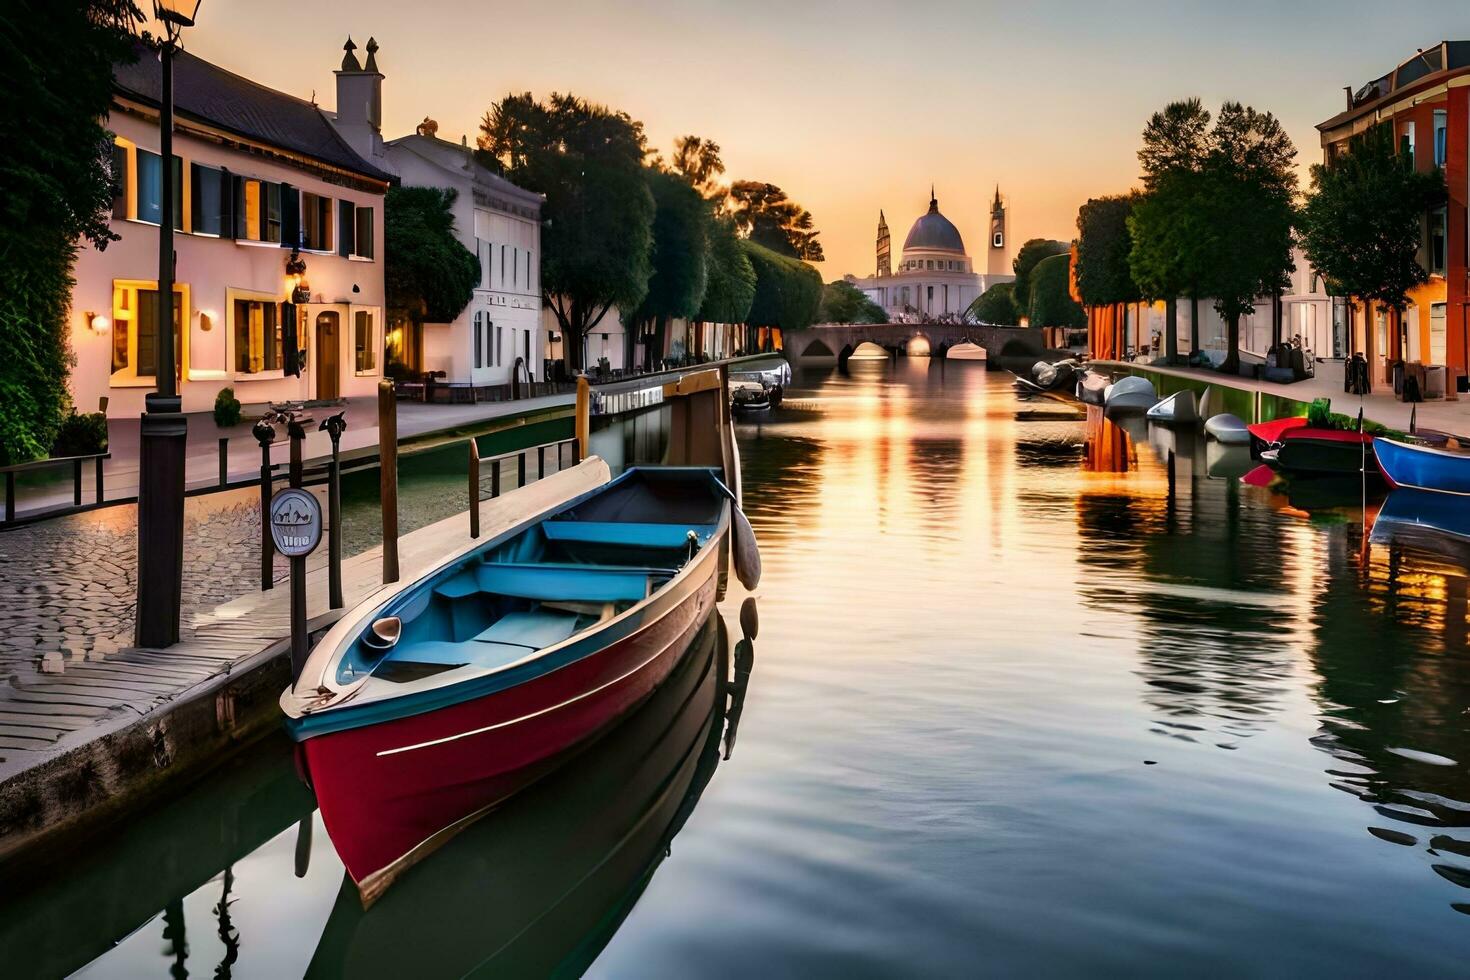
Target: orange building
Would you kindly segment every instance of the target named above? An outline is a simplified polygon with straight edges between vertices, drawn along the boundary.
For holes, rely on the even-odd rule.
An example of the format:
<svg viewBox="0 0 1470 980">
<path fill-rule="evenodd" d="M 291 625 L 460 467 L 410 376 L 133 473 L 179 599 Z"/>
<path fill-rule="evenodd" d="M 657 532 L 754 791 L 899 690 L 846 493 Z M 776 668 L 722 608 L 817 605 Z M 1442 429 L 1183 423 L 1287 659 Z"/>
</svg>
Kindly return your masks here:
<svg viewBox="0 0 1470 980">
<path fill-rule="evenodd" d="M 1470 149 L 1470 41 L 1446 41 L 1422 50 L 1385 75 L 1347 93 L 1347 109 L 1318 125 L 1326 162 L 1345 150 L 1350 139 L 1378 124 L 1392 125 L 1400 148 L 1411 154 L 1419 170 L 1444 169 L 1448 187 L 1447 205 L 1425 216 L 1420 262 L 1430 274 L 1429 281 L 1409 294 L 1409 306 L 1402 317 L 1381 309 L 1354 310 L 1351 349 L 1365 353 L 1373 366 L 1375 383 L 1387 379 L 1388 364 L 1401 360 L 1448 366 L 1450 378 L 1469 375 L 1470 327 L 1467 323 L 1467 202 L 1470 193 L 1467 153 Z"/>
</svg>

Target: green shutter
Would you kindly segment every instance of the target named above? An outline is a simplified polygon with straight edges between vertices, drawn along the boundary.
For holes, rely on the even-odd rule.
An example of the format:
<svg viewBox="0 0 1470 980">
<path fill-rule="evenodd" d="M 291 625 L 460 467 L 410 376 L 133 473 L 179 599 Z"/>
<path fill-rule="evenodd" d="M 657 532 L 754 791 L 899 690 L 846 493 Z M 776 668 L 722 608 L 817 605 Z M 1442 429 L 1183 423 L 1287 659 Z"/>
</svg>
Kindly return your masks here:
<svg viewBox="0 0 1470 980">
<path fill-rule="evenodd" d="M 111 189 L 113 197 L 112 208 L 112 217 L 119 219 L 127 219 L 128 149 L 115 143 L 112 147 L 111 164 Z"/>
<path fill-rule="evenodd" d="M 354 219 L 355 215 L 353 203 L 345 200 L 338 200 L 339 219 L 338 223 L 337 250 L 339 255 L 345 257 L 351 254 L 355 242 Z"/>
<path fill-rule="evenodd" d="M 300 192 L 287 183 L 281 183 L 280 188 L 282 219 L 282 247 L 294 248 L 299 246 L 301 237 Z"/>
</svg>

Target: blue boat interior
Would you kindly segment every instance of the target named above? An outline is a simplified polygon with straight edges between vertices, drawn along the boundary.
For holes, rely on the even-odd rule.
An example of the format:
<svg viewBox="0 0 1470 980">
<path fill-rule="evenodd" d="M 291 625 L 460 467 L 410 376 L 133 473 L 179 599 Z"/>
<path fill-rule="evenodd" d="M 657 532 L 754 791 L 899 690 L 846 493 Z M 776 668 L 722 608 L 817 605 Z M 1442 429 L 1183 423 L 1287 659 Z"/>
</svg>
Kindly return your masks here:
<svg viewBox="0 0 1470 980">
<path fill-rule="evenodd" d="M 464 666 L 492 669 L 509 665 L 569 639 L 643 602 L 669 582 L 719 531 L 727 494 L 709 469 L 698 468 L 633 469 L 589 496 L 508 538 L 490 542 L 393 599 L 380 613 L 377 622 L 394 616 L 402 623 L 395 643 L 382 640 L 369 624 L 341 659 L 337 682 L 350 683 L 366 673 L 389 681 L 406 682 Z"/>
</svg>

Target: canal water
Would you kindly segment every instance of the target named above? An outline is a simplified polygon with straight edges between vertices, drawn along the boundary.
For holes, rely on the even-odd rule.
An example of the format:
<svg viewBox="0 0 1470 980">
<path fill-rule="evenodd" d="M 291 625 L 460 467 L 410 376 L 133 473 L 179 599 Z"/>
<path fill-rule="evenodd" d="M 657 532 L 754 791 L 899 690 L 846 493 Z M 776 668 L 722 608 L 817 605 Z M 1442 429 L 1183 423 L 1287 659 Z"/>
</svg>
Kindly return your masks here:
<svg viewBox="0 0 1470 980">
<path fill-rule="evenodd" d="M 1470 662 L 1466 647 L 1468 545 L 1438 532 L 1369 530 L 1381 500 L 1355 486 L 1256 489 L 1236 479 L 1250 464 L 1164 432 L 1126 431 L 1051 400 L 1021 401 L 1001 373 L 904 358 L 799 375 L 782 408 L 740 430 L 745 503 L 762 545 L 765 576 L 754 597 L 733 588 L 677 675 L 645 708 L 583 756 L 419 865 L 364 914 L 279 737 L 259 744 L 185 796 L 115 830 L 104 842 L 0 899 L 0 960 L 7 975 L 287 977 L 581 974 L 612 977 L 1043 974 L 1464 974 L 1470 950 Z"/>
</svg>

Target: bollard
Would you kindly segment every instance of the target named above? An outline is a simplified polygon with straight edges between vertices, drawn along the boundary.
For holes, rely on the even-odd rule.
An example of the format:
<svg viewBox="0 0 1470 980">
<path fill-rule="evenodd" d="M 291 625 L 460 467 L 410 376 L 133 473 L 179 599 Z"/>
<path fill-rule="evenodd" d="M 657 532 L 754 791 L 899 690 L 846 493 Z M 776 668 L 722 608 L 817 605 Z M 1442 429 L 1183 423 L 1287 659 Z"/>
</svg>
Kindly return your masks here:
<svg viewBox="0 0 1470 980">
<path fill-rule="evenodd" d="M 470 538 L 478 538 L 480 531 L 480 460 L 475 440 L 472 436 L 468 441 L 468 481 Z"/>
<path fill-rule="evenodd" d="M 229 437 L 219 437 L 218 442 L 218 484 L 222 488 L 228 484 L 228 451 Z"/>
<path fill-rule="evenodd" d="M 380 478 L 380 497 L 383 538 L 383 584 L 396 582 L 400 577 L 398 547 L 398 501 L 396 411 L 396 396 L 392 380 L 385 379 L 379 382 L 378 393 Z"/>
<path fill-rule="evenodd" d="M 318 429 L 327 431 L 331 440 L 332 453 L 328 471 L 329 571 L 329 604 L 332 609 L 342 608 L 344 604 L 342 582 L 341 496 L 339 445 L 342 432 L 346 429 L 345 413 L 340 412 L 323 420 Z"/>
<path fill-rule="evenodd" d="M 590 387 L 587 379 L 584 375 L 578 377 L 576 387 L 575 432 L 577 442 L 576 463 L 588 456 L 590 439 Z"/>
<path fill-rule="evenodd" d="M 272 477 L 270 457 L 270 448 L 275 436 L 274 427 L 262 417 L 251 429 L 261 447 L 262 457 L 260 476 L 261 556 L 261 591 L 270 590 L 273 586 L 273 558 L 274 548 L 269 527 L 269 506 L 272 489 Z"/>
</svg>

